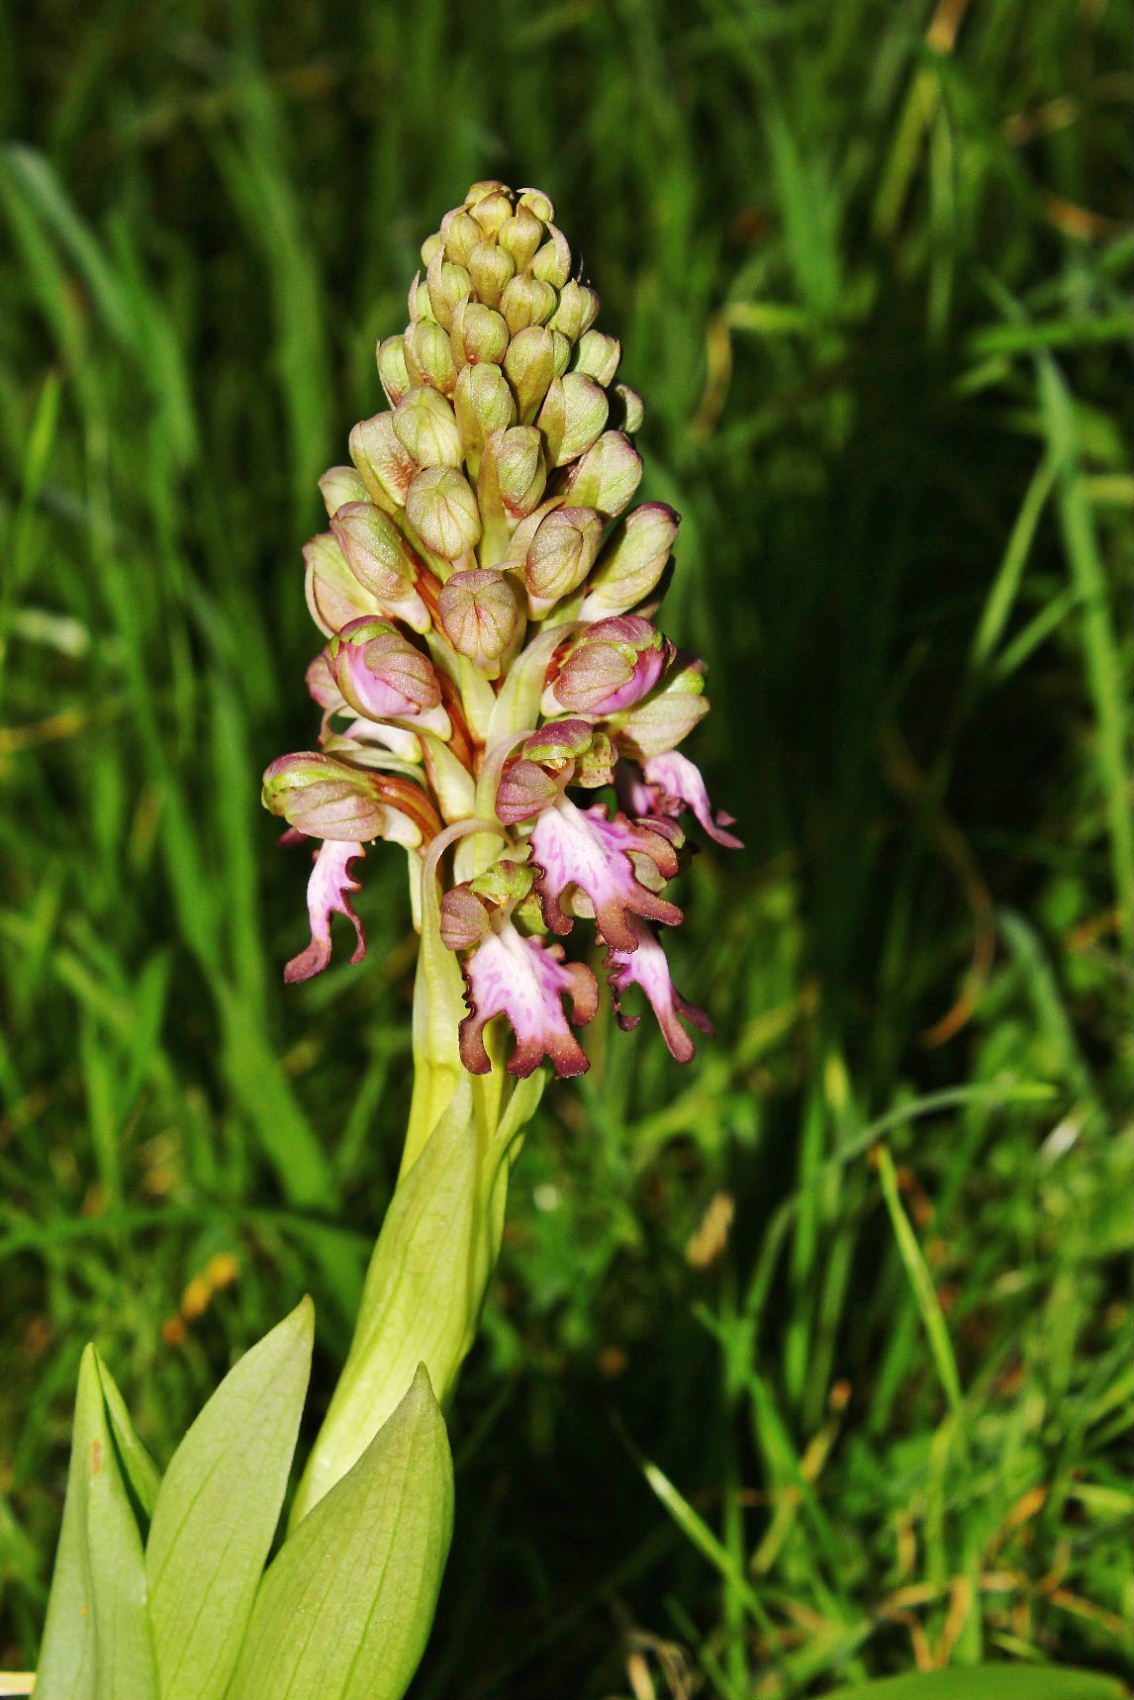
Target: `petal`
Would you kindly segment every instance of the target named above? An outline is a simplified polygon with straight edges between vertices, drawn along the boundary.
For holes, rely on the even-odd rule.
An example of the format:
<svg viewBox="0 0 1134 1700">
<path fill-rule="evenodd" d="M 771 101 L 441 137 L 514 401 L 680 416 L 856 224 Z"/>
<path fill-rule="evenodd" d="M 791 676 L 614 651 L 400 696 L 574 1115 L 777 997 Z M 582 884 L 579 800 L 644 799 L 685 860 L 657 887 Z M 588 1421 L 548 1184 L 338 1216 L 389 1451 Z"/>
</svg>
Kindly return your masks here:
<svg viewBox="0 0 1134 1700">
<path fill-rule="evenodd" d="M 366 954 L 366 940 L 362 925 L 352 906 L 351 896 L 361 888 L 351 875 L 351 863 L 365 856 L 363 844 L 356 842 L 328 840 L 318 850 L 308 884 L 307 899 L 311 931 L 311 943 L 286 965 L 284 978 L 288 984 L 306 980 L 327 968 L 331 959 L 331 915 L 337 912 L 347 917 L 355 929 L 356 947 L 350 960 L 353 964 L 361 961 Z"/>
<path fill-rule="evenodd" d="M 691 809 L 702 828 L 718 843 L 728 848 L 743 849 L 743 842 L 725 829 L 735 823 L 735 819 L 722 811 L 714 814 L 702 774 L 693 762 L 677 751 L 648 757 L 642 765 L 647 783 L 656 789 L 657 797 L 656 807 L 664 814 L 677 815 L 686 807 Z"/>
<path fill-rule="evenodd" d="M 555 933 L 569 933 L 574 922 L 561 906 L 567 887 L 578 886 L 593 906 L 599 931 L 608 945 L 632 953 L 638 942 L 629 918 L 633 915 L 646 916 L 672 926 L 682 921 L 682 910 L 641 884 L 632 857 L 646 857 L 664 881 L 677 871 L 677 858 L 672 845 L 661 834 L 619 815 L 610 821 L 602 804 L 583 811 L 565 797 L 541 814 L 534 827 L 531 840 L 536 861 L 542 871 L 536 885 L 547 924 Z"/>
<path fill-rule="evenodd" d="M 632 919 L 631 925 L 637 937 L 637 947 L 632 954 L 616 949 L 609 951 L 605 962 L 619 1023 L 624 1029 L 638 1025 L 639 1017 L 623 1015 L 621 1008 L 621 996 L 631 983 L 640 986 L 648 998 L 670 1051 L 678 1061 L 688 1062 L 694 1054 L 694 1043 L 680 1023 L 680 1016 L 711 1036 L 713 1028 L 704 1013 L 684 1000 L 673 985 L 664 951 L 650 926 L 640 920 Z"/>
<path fill-rule="evenodd" d="M 579 1026 L 594 1018 L 599 992 L 593 972 L 580 963 L 562 964 L 562 946 L 548 946 L 534 938 L 522 935 L 506 920 L 486 936 L 465 964 L 469 1015 L 460 1023 L 460 1047 L 463 1065 L 475 1075 L 489 1072 L 491 1065 L 482 1036 L 487 1022 L 499 1013 L 508 1017 L 518 1044 L 506 1067 L 511 1074 L 526 1078 L 546 1056 L 551 1058 L 560 1076 L 578 1075 L 590 1068 L 586 1054 L 568 1027 L 561 1000 L 565 993 L 572 998 L 572 1021 Z"/>
</svg>

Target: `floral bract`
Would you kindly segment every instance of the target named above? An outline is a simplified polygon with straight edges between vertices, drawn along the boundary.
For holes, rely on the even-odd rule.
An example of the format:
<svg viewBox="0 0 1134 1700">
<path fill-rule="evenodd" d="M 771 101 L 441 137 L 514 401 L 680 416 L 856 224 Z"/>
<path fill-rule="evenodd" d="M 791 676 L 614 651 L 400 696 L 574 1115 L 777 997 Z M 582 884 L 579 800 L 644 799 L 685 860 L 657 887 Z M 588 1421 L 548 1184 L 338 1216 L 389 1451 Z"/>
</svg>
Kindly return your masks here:
<svg viewBox="0 0 1134 1700">
<path fill-rule="evenodd" d="M 366 941 L 351 901 L 365 844 L 380 836 L 406 847 L 418 914 L 424 861 L 439 833 L 469 823 L 456 848 L 433 858 L 447 872 L 440 937 L 462 960 L 469 1014 L 460 1024 L 460 1056 L 472 1073 L 489 1070 L 485 1025 L 503 1015 L 515 1035 L 507 1069 L 524 1077 L 547 1058 L 563 1076 L 585 1071 L 588 1059 L 572 1029 L 594 1017 L 599 989 L 590 967 L 565 959 L 582 919 L 593 922 L 621 1024 L 623 993 L 636 984 L 652 1006 L 671 1052 L 684 1062 L 694 1051 L 684 1020 L 709 1032 L 708 1020 L 675 990 L 654 924 L 678 925 L 683 913 L 663 892 L 680 865 L 685 811 L 718 843 L 738 848 L 730 816 L 714 812 L 697 767 L 675 748 L 707 711 L 702 663 L 678 652 L 653 622 L 670 567 L 679 516 L 659 502 L 629 509 L 643 469 L 631 439 L 643 416 L 638 395 L 616 381 L 620 344 L 593 327 L 600 300 L 585 284 L 545 194 L 478 183 L 422 247 L 423 266 L 409 291 L 410 326 L 378 347 L 378 370 L 389 406 L 351 431 L 351 465 L 332 468 L 321 481 L 330 527 L 305 547 L 307 604 L 326 644 L 307 672 L 310 693 L 324 713 L 319 749 L 281 757 L 265 773 L 264 804 L 291 824 L 290 838 L 317 841 L 307 895 L 312 943 L 286 967 L 288 980 L 305 980 L 329 965 L 333 913 L 354 924 L 358 961 Z"/>
</svg>

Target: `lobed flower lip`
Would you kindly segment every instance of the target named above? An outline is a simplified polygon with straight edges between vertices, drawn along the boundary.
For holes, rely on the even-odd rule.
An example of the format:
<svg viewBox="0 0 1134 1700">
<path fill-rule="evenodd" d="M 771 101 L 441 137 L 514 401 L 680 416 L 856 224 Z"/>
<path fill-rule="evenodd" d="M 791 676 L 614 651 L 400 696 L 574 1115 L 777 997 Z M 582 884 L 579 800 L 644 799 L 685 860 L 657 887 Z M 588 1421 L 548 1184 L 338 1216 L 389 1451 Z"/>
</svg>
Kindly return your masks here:
<svg viewBox="0 0 1134 1700">
<path fill-rule="evenodd" d="M 624 1015 L 621 1006 L 622 995 L 631 983 L 640 986 L 648 998 L 668 1047 L 677 1061 L 685 1063 L 691 1060 L 696 1047 L 678 1018 L 683 1018 L 711 1037 L 714 1029 L 704 1012 L 687 1002 L 674 987 L 665 953 L 651 927 L 632 915 L 629 926 L 637 937 L 633 952 L 615 948 L 609 951 L 604 963 L 613 994 L 617 1018 L 623 1030 L 637 1027 L 641 1017 Z"/>
<path fill-rule="evenodd" d="M 344 915 L 354 927 L 357 942 L 350 960 L 353 965 L 360 962 L 366 954 L 367 942 L 362 924 L 353 907 L 351 897 L 362 888 L 352 875 L 352 864 L 366 855 L 362 843 L 328 839 L 317 850 L 308 884 L 307 901 L 312 940 L 305 949 L 287 963 L 283 974 L 287 984 L 304 981 L 325 970 L 332 959 L 331 918 L 335 912 Z"/>
<path fill-rule="evenodd" d="M 531 833 L 532 851 L 540 872 L 536 885 L 546 923 L 553 932 L 563 935 L 573 930 L 573 918 L 563 907 L 563 899 L 574 887 L 583 893 L 593 908 L 598 932 L 609 946 L 633 953 L 639 939 L 631 924 L 633 915 L 648 917 L 668 925 L 681 924 L 682 910 L 642 883 L 640 874 L 649 877 L 650 870 L 663 881 L 677 872 L 678 862 L 673 845 L 659 832 L 619 815 L 610 820 L 602 804 L 583 811 L 565 796 L 541 813 Z"/>
<path fill-rule="evenodd" d="M 654 796 L 654 811 L 673 816 L 680 814 L 684 808 L 690 809 L 701 826 L 716 842 L 727 848 L 744 849 L 743 842 L 726 829 L 736 823 L 735 818 L 722 811 L 714 813 L 701 772 L 691 760 L 676 750 L 649 757 L 642 764 L 643 775 Z"/>
<path fill-rule="evenodd" d="M 488 1021 L 499 1014 L 508 1018 L 517 1042 L 506 1071 L 523 1079 L 548 1056 L 562 1077 L 585 1073 L 590 1065 L 585 1052 L 568 1026 L 561 999 L 568 995 L 572 1002 L 572 1023 L 583 1026 L 593 1018 L 598 1005 L 598 986 L 593 972 L 583 964 L 562 962 L 563 949 L 520 934 L 510 921 L 502 918 L 487 932 L 464 965 L 469 1013 L 459 1024 L 460 1055 L 470 1073 L 487 1074 L 492 1066 L 482 1037 Z"/>
</svg>

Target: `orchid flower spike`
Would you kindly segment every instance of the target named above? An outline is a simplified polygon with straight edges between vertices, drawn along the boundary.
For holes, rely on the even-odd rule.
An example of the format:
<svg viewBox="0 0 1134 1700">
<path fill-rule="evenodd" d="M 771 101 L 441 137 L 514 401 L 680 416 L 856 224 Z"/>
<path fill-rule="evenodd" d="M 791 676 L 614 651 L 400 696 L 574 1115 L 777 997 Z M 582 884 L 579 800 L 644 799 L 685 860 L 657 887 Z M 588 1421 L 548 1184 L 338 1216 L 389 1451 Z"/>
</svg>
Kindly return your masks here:
<svg viewBox="0 0 1134 1700">
<path fill-rule="evenodd" d="M 430 843 L 462 822 L 487 822 L 499 831 L 454 832 L 439 915 L 442 944 L 461 957 L 469 1013 L 460 1024 L 460 1058 L 472 1074 L 490 1070 L 485 1024 L 503 1016 L 515 1036 L 507 1069 L 525 1077 L 547 1058 L 563 1076 L 586 1071 L 588 1058 L 568 1023 L 586 1024 L 598 1008 L 598 984 L 590 966 L 566 959 L 582 921 L 594 921 L 620 1022 L 622 996 L 632 984 L 644 991 L 673 1055 L 688 1061 L 694 1046 L 685 1022 L 709 1032 L 708 1020 L 675 991 L 656 930 L 683 920 L 665 887 L 681 866 L 686 810 L 718 844 L 739 848 L 731 817 L 714 811 L 697 767 L 676 748 L 708 710 L 701 662 L 679 653 L 654 623 L 680 519 L 659 502 L 628 510 L 643 472 L 632 438 L 643 417 L 639 396 L 616 380 L 620 343 L 594 327 L 600 299 L 585 282 L 543 192 L 480 182 L 423 245 L 405 332 L 380 343 L 376 362 L 388 405 L 351 431 L 349 466 L 333 467 L 321 480 L 330 526 L 305 547 L 307 605 L 326 642 L 308 671 L 309 691 L 323 712 L 319 749 L 280 757 L 265 773 L 264 804 L 317 847 L 308 889 L 311 942 L 285 969 L 288 980 L 304 980 L 329 965 L 332 913 L 353 923 L 356 962 L 367 946 L 351 901 L 367 842 L 391 838 L 407 849 L 417 917 Z"/>
</svg>

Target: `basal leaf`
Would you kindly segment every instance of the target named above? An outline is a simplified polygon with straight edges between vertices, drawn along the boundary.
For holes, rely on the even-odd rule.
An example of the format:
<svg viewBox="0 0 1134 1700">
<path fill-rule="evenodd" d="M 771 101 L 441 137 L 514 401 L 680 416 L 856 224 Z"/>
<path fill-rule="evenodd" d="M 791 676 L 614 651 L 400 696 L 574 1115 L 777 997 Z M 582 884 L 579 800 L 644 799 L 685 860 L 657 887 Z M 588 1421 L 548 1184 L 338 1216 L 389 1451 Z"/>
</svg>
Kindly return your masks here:
<svg viewBox="0 0 1134 1700">
<path fill-rule="evenodd" d="M 412 1677 L 428 1636 L 449 1544 L 452 1522 L 452 1466 L 444 1423 L 423 1365 L 408 1392 L 355 1465 L 299 1524 L 265 1574 L 228 1700 L 398 1700 Z"/>
<path fill-rule="evenodd" d="M 986 1664 L 981 1666 L 907 1674 L 838 1690 L 829 1700 L 1123 1700 L 1127 1689 L 1113 1678 L 1090 1672 L 1057 1667 Z"/>
<path fill-rule="evenodd" d="M 220 1700 L 231 1676 L 279 1516 L 296 1441 L 310 1367 L 314 1312 L 307 1298 L 291 1314 L 239 1360 L 196 1419 L 175 1454 L 158 1491 L 145 1559 L 162 1700 Z"/>
<path fill-rule="evenodd" d="M 146 1585 L 141 1537 L 107 1409 L 106 1387 L 113 1385 L 93 1346 L 87 1346 L 81 1361 L 66 1502 L 36 1687 L 37 1700 L 159 1700 L 146 1601 Z"/>
</svg>

